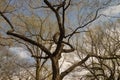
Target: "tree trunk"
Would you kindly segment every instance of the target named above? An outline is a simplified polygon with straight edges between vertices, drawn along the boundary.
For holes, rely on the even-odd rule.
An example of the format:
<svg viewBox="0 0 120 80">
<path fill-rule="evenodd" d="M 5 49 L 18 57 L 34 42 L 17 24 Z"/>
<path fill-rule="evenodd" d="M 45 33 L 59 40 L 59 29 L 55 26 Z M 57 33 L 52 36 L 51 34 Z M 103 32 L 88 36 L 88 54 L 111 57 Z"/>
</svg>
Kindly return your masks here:
<svg viewBox="0 0 120 80">
<path fill-rule="evenodd" d="M 52 80 L 62 80 L 60 76 L 59 65 L 58 59 L 59 61 L 59 59 L 55 57 L 54 57 L 51 59 L 52 63 L 52 72 L 53 70 Z"/>
<path fill-rule="evenodd" d="M 36 80 L 40 80 L 40 70 L 39 72 L 40 66 L 39 59 L 36 59 Z"/>
</svg>

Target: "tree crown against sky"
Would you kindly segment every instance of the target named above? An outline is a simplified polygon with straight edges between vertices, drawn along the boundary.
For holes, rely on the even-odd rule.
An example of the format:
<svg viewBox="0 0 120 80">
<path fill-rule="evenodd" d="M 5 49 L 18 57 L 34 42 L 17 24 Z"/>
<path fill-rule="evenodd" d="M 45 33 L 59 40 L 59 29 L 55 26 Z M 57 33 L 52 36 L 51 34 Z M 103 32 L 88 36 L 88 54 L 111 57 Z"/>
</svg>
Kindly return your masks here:
<svg viewBox="0 0 120 80">
<path fill-rule="evenodd" d="M 96 20 L 97 20 L 102 16 L 106 17 L 106 15 L 101 13 L 103 11 L 109 7 L 115 5 L 119 5 L 117 0 L 2 0 L 0 6 L 2 6 L 0 10 L 1 20 L 1 39 L 5 39 L 8 40 L 4 43 L 1 42 L 1 45 L 13 46 L 18 47 L 16 46 L 23 47 L 28 50 L 35 59 L 37 64 L 36 67 L 36 71 L 38 68 L 38 73 L 36 73 L 36 80 L 40 80 L 39 75 L 40 77 L 39 70 L 40 66 L 43 66 L 49 60 L 51 64 L 51 73 L 47 75 L 51 75 L 50 79 L 55 80 L 60 80 L 64 79 L 64 77 L 73 71 L 76 67 L 81 66 L 82 66 L 89 69 L 89 65 L 87 68 L 85 63 L 89 58 L 94 57 L 100 59 L 111 59 L 116 58 L 116 56 L 104 57 L 98 55 L 84 54 L 84 49 L 80 49 L 83 50 L 84 57 L 79 61 L 68 68 L 62 72 L 60 72 L 60 69 L 59 60 L 61 57 L 62 53 L 67 54 L 72 53 L 70 52 L 76 51 L 78 46 L 77 41 L 83 37 L 80 37 L 86 33 L 84 32 L 90 32 L 86 29 L 90 26 L 94 25 Z M 93 76 L 96 80 L 100 77 L 97 77 L 94 73 Z M 51 51 L 51 50 L 53 46 L 54 44 L 56 49 Z M 80 36 L 76 38 L 77 34 L 78 35 Z M 90 38 L 92 38 L 90 34 Z M 3 5 L 7 4 L 6 5 L 6 6 Z M 94 34 L 91 35 L 94 36 Z M 91 73 L 93 73 L 92 70 Z M 92 47 L 94 46 L 93 44 Z M 77 55 L 80 56 L 82 55 Z"/>
</svg>

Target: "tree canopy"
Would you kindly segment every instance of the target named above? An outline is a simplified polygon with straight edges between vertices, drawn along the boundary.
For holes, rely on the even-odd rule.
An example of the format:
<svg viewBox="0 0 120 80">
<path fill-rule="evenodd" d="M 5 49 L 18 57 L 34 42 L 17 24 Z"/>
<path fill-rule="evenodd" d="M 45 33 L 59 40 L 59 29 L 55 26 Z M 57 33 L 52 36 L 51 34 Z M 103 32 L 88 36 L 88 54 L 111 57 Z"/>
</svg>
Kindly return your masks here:
<svg viewBox="0 0 120 80">
<path fill-rule="evenodd" d="M 119 15 L 111 15 L 111 16 L 104 14 L 104 11 L 112 6 L 119 6 L 119 0 L 64 0 L 2 0 L 0 4 L 0 34 L 1 44 L 0 42 L 1 47 L 19 47 L 24 48 L 24 50 L 31 54 L 31 56 L 35 61 L 34 65 L 35 69 L 33 72 L 37 74 L 33 75 L 32 74 L 32 78 L 28 77 L 26 79 L 45 80 L 62 80 L 64 79 L 75 71 L 79 73 L 79 70 L 82 74 L 82 70 L 88 71 L 85 75 L 81 75 L 77 77 L 83 80 L 87 79 L 91 80 L 92 79 L 100 80 L 101 79 L 105 80 L 114 79 L 119 79 L 119 61 L 120 55 L 118 54 L 119 52 L 119 30 L 118 32 L 119 26 L 118 27 L 119 21 Z M 65 66 L 64 61 L 68 62 L 66 58 L 65 60 L 65 55 L 67 56 L 69 60 L 68 61 L 70 64 L 66 69 L 61 71 L 62 66 Z M 77 56 L 78 59 L 74 62 L 72 62 L 72 58 L 70 57 L 73 57 L 73 61 L 77 57 L 71 56 L 69 56 L 71 53 Z M 102 19 L 103 23 L 101 25 L 100 22 Z M 105 16 L 108 21 L 104 20 Z M 116 19 L 110 19 L 110 17 L 114 18 Z M 25 65 L 22 65 L 22 67 L 25 67 Z M 62 62 L 61 61 L 60 63 L 61 59 L 63 59 Z"/>
</svg>

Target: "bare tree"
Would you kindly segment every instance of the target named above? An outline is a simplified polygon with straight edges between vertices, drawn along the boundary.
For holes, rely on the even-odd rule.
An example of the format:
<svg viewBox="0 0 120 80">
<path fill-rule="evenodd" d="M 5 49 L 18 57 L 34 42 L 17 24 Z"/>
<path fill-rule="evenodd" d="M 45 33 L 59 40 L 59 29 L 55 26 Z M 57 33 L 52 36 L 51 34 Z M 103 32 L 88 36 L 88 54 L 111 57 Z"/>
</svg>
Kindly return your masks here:
<svg viewBox="0 0 120 80">
<path fill-rule="evenodd" d="M 29 45 L 33 45 L 37 47 L 34 47 L 45 54 L 43 55 L 33 55 L 33 57 L 35 57 L 37 61 L 42 59 L 45 60 L 50 59 L 51 63 L 52 71 L 52 80 L 61 80 L 72 71 L 77 67 L 81 65 L 87 61 L 90 57 L 99 57 L 100 56 L 90 55 L 89 54 L 80 61 L 74 64 L 64 71 L 60 73 L 59 59 L 61 58 L 61 54 L 64 53 L 68 54 L 71 52 L 75 51 L 75 49 L 71 41 L 72 37 L 73 38 L 76 33 L 80 33 L 80 30 L 92 23 L 97 19 L 100 17 L 99 12 L 101 9 L 105 8 L 109 4 L 111 0 L 110 0 L 103 2 L 100 3 L 98 0 L 94 0 L 95 2 L 87 0 L 83 1 L 65 0 L 53 0 L 55 1 L 47 0 L 37 0 L 32 2 L 34 3 L 29 3 L 33 1 L 31 0 L 29 1 L 25 0 L 24 3 L 21 1 L 19 2 L 22 2 L 22 6 L 25 6 L 22 8 L 20 9 L 24 10 L 23 8 L 28 9 L 26 12 L 26 14 L 24 14 L 24 12 L 17 10 L 16 12 L 12 12 L 11 14 L 13 15 L 9 20 L 9 14 L 7 17 L 8 12 L 0 10 L 0 14 L 4 20 L 8 23 L 11 29 L 7 31 L 7 34 L 14 37 L 15 38 L 23 40 L 23 42 L 27 42 Z M 31 26 L 33 27 L 34 25 L 30 23 L 28 23 L 30 19 L 26 20 L 18 19 L 14 19 L 21 25 L 16 25 L 14 20 L 12 19 L 14 18 L 13 16 L 22 17 L 29 17 L 29 16 L 25 16 L 27 14 L 31 16 L 30 17 L 34 18 L 34 15 L 38 17 L 39 19 L 41 18 L 43 22 L 45 21 L 43 29 L 39 28 L 37 29 L 40 29 L 40 34 L 36 29 L 30 28 Z M 68 27 L 72 25 L 69 25 L 69 23 L 73 23 L 68 19 L 71 17 L 67 17 L 69 14 L 71 10 L 72 12 L 71 8 L 75 9 L 76 8 L 75 5 L 77 5 L 79 17 L 78 20 L 79 18 L 78 24 L 79 22 L 79 26 L 76 25 L 75 27 Z M 53 32 L 49 34 L 47 29 L 55 29 L 52 27 L 56 27 L 56 30 L 53 30 Z M 56 45 L 55 50 L 52 50 L 52 52 L 50 48 L 54 45 Z M 39 13 L 33 11 L 40 8 Z M 81 12 L 83 12 L 84 16 L 81 16 L 79 12 L 81 10 Z M 56 25 L 53 26 L 49 26 L 49 23 L 52 23 Z M 87 9 L 86 12 L 82 11 L 82 8 Z M 41 3 L 39 7 L 37 2 Z M 48 18 L 46 17 L 49 17 L 49 21 L 45 20 Z M 22 12 L 22 16 L 18 14 Z M 36 25 L 38 21 L 39 23 L 39 20 L 36 20 Z M 35 37 L 33 37 L 34 35 L 39 37 L 40 38 Z M 91 9 L 91 11 L 87 8 L 90 7 Z M 12 3 L 8 5 L 12 5 L 14 3 Z M 17 6 L 16 8 L 15 10 L 19 7 Z M 23 26 L 26 25 L 27 27 Z M 38 77 L 36 80 L 39 79 Z M 32 11 L 31 12 L 31 13 L 28 12 Z M 77 13 L 72 14 L 73 15 Z M 41 33 L 42 30 L 43 33 Z M 68 48 L 65 47 L 68 46 Z M 40 42 L 39 39 L 41 40 Z M 30 53 L 33 54 L 35 53 Z M 8 13 L 10 14 L 10 12 Z M 40 24 L 42 24 L 41 22 Z M 56 22 L 57 24 L 55 24 Z M 29 29 L 29 33 L 28 31 Z M 37 32 L 37 36 L 36 34 Z M 32 37 L 31 35 L 32 33 Z M 17 2 L 16 4 L 17 5 Z M 93 7 L 94 6 L 96 7 Z M 72 19 L 73 21 L 73 18 Z M 34 19 L 33 20 L 34 22 Z M 20 22 L 22 23 L 19 23 Z M 39 24 L 38 25 L 39 27 Z M 37 40 L 38 39 L 38 42 Z"/>
</svg>

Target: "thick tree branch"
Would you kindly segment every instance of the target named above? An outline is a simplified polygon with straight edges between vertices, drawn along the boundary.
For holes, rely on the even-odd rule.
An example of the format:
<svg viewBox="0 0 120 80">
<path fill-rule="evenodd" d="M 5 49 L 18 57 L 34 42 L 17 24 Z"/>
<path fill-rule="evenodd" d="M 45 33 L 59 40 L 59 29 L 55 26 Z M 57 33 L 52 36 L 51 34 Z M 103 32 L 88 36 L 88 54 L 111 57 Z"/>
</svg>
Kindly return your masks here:
<svg viewBox="0 0 120 80">
<path fill-rule="evenodd" d="M 9 19 L 0 11 L 0 15 L 4 18 L 6 22 L 10 25 L 11 29 L 10 31 L 14 31 L 14 28 Z"/>
<path fill-rule="evenodd" d="M 94 57 L 98 59 L 108 60 L 115 59 L 120 59 L 120 55 L 113 56 L 105 57 L 94 55 L 87 55 L 86 57 L 79 62 L 75 64 L 74 64 L 66 70 L 65 71 L 61 73 L 61 78 L 62 78 L 68 74 L 78 66 L 79 66 L 86 62 L 90 57 Z"/>
<path fill-rule="evenodd" d="M 73 68 L 75 68 L 80 65 L 81 65 L 88 60 L 90 56 L 88 54 L 84 59 L 77 63 L 73 65 L 63 72 L 61 74 L 61 78 L 62 78 L 68 74 L 73 70 L 75 69 Z"/>
<path fill-rule="evenodd" d="M 65 10 L 70 6 L 71 2 L 71 0 L 69 0 L 69 1 L 66 7 L 65 6 Z"/>
<path fill-rule="evenodd" d="M 69 46 L 70 49 L 62 49 L 62 52 L 69 53 L 69 52 L 73 52 L 75 50 L 71 44 L 67 42 L 63 41 L 62 42 L 62 43 L 65 47 L 66 45 Z M 60 34 L 58 33 L 57 33 L 53 36 L 53 40 L 55 43 L 56 45 L 58 42 L 58 38 Z"/>
<path fill-rule="evenodd" d="M 57 10 L 53 7 L 55 6 L 52 6 L 48 0 L 44 0 L 44 1 L 49 8 L 54 12 L 57 13 Z"/>
<path fill-rule="evenodd" d="M 63 49 L 62 52 L 67 53 L 73 52 L 75 50 L 74 47 L 69 43 L 64 41 L 61 43 L 63 43 L 70 47 L 70 49 Z"/>
<path fill-rule="evenodd" d="M 51 4 L 48 0 L 44 0 L 44 1 L 49 8 L 55 13 L 57 20 L 60 32 L 60 34 L 64 35 L 64 29 L 62 25 L 61 19 L 59 13 Z"/>
<path fill-rule="evenodd" d="M 12 35 L 13 36 L 21 39 L 32 44 L 32 45 L 36 45 L 37 46 L 42 50 L 50 57 L 51 55 L 51 53 L 47 48 L 40 44 L 24 36 L 16 33 L 10 32 L 8 31 L 7 33 L 8 35 Z"/>
<path fill-rule="evenodd" d="M 57 20 L 59 28 L 60 34 L 58 41 L 57 46 L 54 52 L 53 51 L 53 56 L 56 56 L 57 54 L 60 55 L 58 54 L 60 49 L 61 49 L 62 45 L 62 41 L 64 37 L 65 33 L 64 26 L 62 25 L 61 18 L 58 11 L 54 8 L 48 0 L 44 0 L 44 1 L 49 8 L 55 13 Z M 64 3 L 63 2 L 63 4 L 64 4 Z"/>
<path fill-rule="evenodd" d="M 32 57 L 40 59 L 48 59 L 50 57 L 48 56 L 44 56 L 46 57 L 40 56 L 32 55 Z"/>
</svg>

